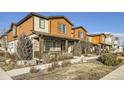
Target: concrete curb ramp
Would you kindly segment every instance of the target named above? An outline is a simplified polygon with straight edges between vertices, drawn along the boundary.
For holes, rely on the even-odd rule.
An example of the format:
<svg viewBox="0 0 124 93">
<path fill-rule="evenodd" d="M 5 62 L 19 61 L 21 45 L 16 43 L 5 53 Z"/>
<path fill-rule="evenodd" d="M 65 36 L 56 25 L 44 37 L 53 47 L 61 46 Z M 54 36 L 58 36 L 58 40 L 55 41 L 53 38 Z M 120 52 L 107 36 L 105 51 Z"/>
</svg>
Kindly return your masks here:
<svg viewBox="0 0 124 93">
<path fill-rule="evenodd" d="M 124 65 L 121 66 L 107 75 L 99 80 L 124 80 Z"/>
<path fill-rule="evenodd" d="M 12 79 L 0 66 L 0 80 L 12 80 Z"/>
</svg>

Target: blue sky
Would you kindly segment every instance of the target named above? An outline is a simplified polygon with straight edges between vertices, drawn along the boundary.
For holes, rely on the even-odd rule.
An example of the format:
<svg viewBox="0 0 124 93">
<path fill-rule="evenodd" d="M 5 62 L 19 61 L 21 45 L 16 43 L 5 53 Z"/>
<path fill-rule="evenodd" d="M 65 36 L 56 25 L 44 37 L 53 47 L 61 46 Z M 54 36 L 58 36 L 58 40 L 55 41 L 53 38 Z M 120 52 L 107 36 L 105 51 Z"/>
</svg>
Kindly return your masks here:
<svg viewBox="0 0 124 93">
<path fill-rule="evenodd" d="M 74 25 L 74 27 L 77 26 L 82 26 L 91 34 L 93 33 L 108 32 L 118 35 L 124 40 L 124 15 L 123 11 L 122 13 L 116 12 L 117 13 L 110 12 L 112 13 L 108 12 L 109 13 L 103 12 L 88 12 L 90 13 L 86 12 L 42 12 L 38 14 L 40 14 L 46 16 L 63 15 L 67 17 Z M 25 12 L 1 12 L 0 15 L 0 30 L 7 29 L 8 29 L 11 23 L 14 22 L 16 23 L 17 22 L 26 15 L 29 13 Z"/>
</svg>

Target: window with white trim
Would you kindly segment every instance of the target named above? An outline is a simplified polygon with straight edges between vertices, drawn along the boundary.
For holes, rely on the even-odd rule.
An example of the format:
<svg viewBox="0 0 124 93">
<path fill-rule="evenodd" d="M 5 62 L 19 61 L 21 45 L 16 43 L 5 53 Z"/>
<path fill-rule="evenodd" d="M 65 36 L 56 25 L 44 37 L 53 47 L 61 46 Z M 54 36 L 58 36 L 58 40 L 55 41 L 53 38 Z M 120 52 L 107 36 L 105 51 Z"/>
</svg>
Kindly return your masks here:
<svg viewBox="0 0 124 93">
<path fill-rule="evenodd" d="M 45 28 L 45 20 L 43 19 L 39 19 L 39 27 L 43 29 Z"/>
<path fill-rule="evenodd" d="M 60 24 L 59 22 L 58 27 L 58 31 L 63 32 L 61 33 L 66 33 L 66 25 L 64 24 Z"/>
<path fill-rule="evenodd" d="M 78 31 L 78 38 L 83 38 L 83 32 Z"/>
</svg>

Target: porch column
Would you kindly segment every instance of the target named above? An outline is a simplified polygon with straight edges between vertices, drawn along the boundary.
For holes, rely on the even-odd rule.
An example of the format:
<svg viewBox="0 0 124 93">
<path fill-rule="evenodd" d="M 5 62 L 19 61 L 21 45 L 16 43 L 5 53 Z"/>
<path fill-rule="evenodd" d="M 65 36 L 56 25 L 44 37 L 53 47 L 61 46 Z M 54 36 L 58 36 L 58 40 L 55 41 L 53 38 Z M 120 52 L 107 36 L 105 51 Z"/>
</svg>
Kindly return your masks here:
<svg viewBox="0 0 124 93">
<path fill-rule="evenodd" d="M 44 40 L 43 35 L 39 35 L 39 60 L 41 60 L 43 54 L 44 48 Z"/>
<path fill-rule="evenodd" d="M 100 43 L 97 47 L 96 55 L 97 53 L 97 55 L 101 55 L 101 46 Z"/>
<path fill-rule="evenodd" d="M 68 40 L 65 41 L 65 47 L 67 53 L 68 51 Z"/>
</svg>

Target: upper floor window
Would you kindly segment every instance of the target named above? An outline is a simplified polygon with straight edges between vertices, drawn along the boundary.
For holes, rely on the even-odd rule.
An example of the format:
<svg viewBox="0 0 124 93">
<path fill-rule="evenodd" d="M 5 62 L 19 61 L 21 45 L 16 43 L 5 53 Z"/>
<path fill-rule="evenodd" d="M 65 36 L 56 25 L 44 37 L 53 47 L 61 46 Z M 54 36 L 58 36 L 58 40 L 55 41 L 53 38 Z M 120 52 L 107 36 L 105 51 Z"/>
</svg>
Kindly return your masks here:
<svg viewBox="0 0 124 93">
<path fill-rule="evenodd" d="M 58 31 L 65 33 L 66 33 L 66 25 L 64 24 L 58 24 Z"/>
<path fill-rule="evenodd" d="M 39 27 L 43 29 L 45 28 L 45 20 L 43 19 L 39 19 Z"/>
<path fill-rule="evenodd" d="M 78 34 L 78 38 L 83 38 L 83 32 L 80 32 L 79 30 Z"/>
</svg>

